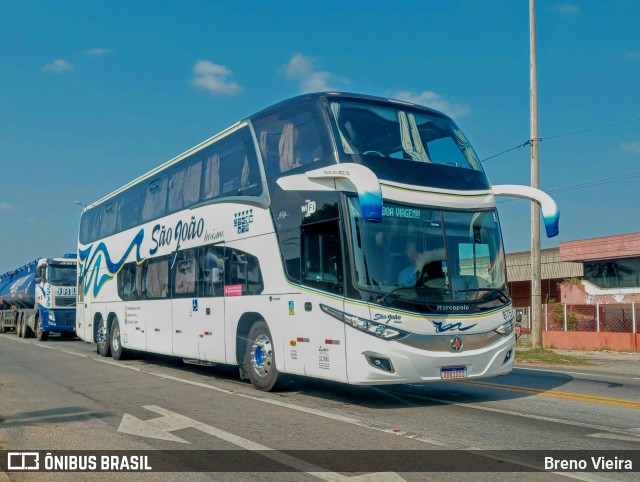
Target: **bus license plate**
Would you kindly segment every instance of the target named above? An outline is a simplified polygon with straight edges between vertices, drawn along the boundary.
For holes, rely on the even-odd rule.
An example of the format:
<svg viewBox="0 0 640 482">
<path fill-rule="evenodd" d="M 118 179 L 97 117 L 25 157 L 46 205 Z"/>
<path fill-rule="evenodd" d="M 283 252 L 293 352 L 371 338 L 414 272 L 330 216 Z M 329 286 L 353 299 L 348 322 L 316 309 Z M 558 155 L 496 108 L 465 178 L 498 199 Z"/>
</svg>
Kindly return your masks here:
<svg viewBox="0 0 640 482">
<path fill-rule="evenodd" d="M 449 367 L 441 369 L 441 379 L 451 379 L 466 378 L 466 367 Z"/>
</svg>

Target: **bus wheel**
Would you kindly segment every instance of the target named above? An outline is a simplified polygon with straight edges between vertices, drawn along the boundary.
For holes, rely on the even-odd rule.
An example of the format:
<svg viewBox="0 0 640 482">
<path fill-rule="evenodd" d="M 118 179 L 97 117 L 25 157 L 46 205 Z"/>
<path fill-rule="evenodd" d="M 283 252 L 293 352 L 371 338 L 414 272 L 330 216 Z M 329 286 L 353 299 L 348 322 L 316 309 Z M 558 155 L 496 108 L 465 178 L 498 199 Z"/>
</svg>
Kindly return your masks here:
<svg viewBox="0 0 640 482">
<path fill-rule="evenodd" d="M 245 357 L 245 368 L 253 386 L 257 389 L 263 391 L 270 391 L 276 389 L 279 381 L 280 383 L 282 378 L 277 369 L 275 363 L 274 349 L 270 332 L 267 323 L 261 320 L 253 324 L 249 332 L 246 348 Z"/>
<path fill-rule="evenodd" d="M 98 324 L 97 335 L 97 353 L 103 357 L 107 357 L 111 355 L 110 345 L 109 334 L 107 330 L 105 320 L 101 318 Z"/>
<path fill-rule="evenodd" d="M 114 318 L 111 326 L 111 330 L 109 338 L 110 342 L 110 346 L 111 354 L 114 360 L 118 360 L 125 359 L 128 355 L 129 351 L 122 346 L 121 339 L 121 334 L 118 319 Z"/>
</svg>

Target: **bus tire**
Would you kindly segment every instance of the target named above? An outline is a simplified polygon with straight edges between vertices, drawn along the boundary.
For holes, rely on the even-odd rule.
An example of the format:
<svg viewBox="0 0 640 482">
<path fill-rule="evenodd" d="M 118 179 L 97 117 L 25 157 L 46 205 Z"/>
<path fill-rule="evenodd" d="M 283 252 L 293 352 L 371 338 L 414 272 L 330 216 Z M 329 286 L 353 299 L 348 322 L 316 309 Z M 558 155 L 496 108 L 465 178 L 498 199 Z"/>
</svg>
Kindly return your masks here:
<svg viewBox="0 0 640 482">
<path fill-rule="evenodd" d="M 103 357 L 108 357 L 111 355 L 111 351 L 110 334 L 107 329 L 106 321 L 102 317 L 98 323 L 97 334 L 97 353 Z M 102 341 L 98 340 L 102 339 Z"/>
<path fill-rule="evenodd" d="M 129 351 L 122 346 L 120 329 L 118 319 L 114 318 L 112 322 L 109 336 L 109 340 L 111 355 L 114 360 L 122 360 L 127 358 Z"/>
<path fill-rule="evenodd" d="M 247 338 L 244 362 L 244 367 L 253 386 L 257 389 L 263 391 L 269 391 L 276 390 L 282 385 L 283 377 L 278 371 L 275 363 L 274 348 L 270 331 L 266 322 L 262 320 L 258 320 L 252 325 Z"/>
</svg>

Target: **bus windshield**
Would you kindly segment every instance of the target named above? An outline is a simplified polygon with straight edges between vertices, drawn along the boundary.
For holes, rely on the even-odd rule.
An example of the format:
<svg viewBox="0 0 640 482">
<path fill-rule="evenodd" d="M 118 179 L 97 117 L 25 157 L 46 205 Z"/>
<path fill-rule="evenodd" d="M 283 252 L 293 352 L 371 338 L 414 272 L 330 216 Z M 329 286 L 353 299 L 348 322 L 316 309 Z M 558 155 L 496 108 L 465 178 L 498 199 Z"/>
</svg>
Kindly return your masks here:
<svg viewBox="0 0 640 482">
<path fill-rule="evenodd" d="M 49 265 L 48 270 L 48 279 L 47 281 L 51 284 L 59 286 L 75 286 L 77 281 L 76 282 L 76 278 L 77 270 L 75 265 Z"/>
<path fill-rule="evenodd" d="M 497 214 L 496 210 L 472 211 L 452 211 L 403 205 L 385 201 L 381 223 L 366 221 L 361 217 L 357 198 L 348 198 L 356 286 L 362 289 L 377 292 L 379 302 L 390 305 L 396 300 L 403 300 L 414 304 L 452 302 L 475 302 L 496 300 L 506 304 L 506 270 Z"/>
<path fill-rule="evenodd" d="M 383 104 L 337 100 L 329 103 L 338 145 L 344 154 L 368 157 L 380 157 L 401 160 L 444 165 L 482 171 L 481 165 L 471 145 L 462 132 L 450 118 L 430 112 L 405 108 L 400 104 Z"/>
</svg>

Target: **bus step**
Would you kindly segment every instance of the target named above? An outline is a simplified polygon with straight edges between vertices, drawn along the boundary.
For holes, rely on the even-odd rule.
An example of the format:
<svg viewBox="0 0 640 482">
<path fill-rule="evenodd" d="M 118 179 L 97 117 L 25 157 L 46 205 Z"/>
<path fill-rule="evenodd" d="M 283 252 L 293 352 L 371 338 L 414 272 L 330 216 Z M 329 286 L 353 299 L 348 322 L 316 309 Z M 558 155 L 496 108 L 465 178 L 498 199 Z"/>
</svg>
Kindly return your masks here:
<svg viewBox="0 0 640 482">
<path fill-rule="evenodd" d="M 183 362 L 187 364 L 202 366 L 211 367 L 216 365 L 216 363 L 201 360 L 197 359 L 193 359 L 183 358 Z"/>
</svg>

